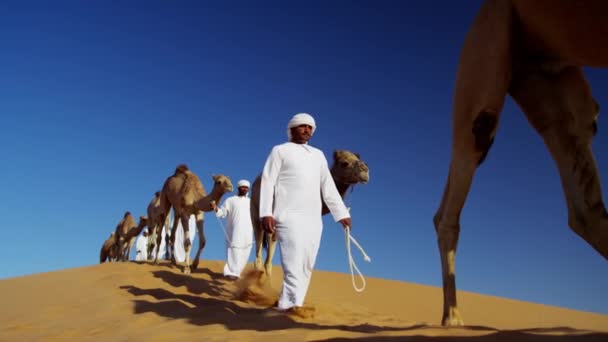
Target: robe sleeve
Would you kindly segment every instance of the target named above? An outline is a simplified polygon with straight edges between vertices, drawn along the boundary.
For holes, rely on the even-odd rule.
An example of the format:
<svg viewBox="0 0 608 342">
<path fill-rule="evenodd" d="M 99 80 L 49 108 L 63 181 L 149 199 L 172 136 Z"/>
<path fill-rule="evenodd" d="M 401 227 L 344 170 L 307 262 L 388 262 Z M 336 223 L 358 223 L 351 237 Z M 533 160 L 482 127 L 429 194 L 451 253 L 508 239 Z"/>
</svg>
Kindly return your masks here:
<svg viewBox="0 0 608 342">
<path fill-rule="evenodd" d="M 349 218 L 350 216 L 349 212 L 344 203 L 336 187 L 328 167 L 328 164 L 326 159 L 322 152 L 320 153 L 321 163 L 321 194 L 323 200 L 330 211 L 335 222 L 337 222 L 345 218 Z"/>
<path fill-rule="evenodd" d="M 228 205 L 229 200 L 226 200 L 223 205 L 219 207 L 217 212 L 215 214 L 217 218 L 222 218 L 226 217 L 229 211 L 228 207 L 227 203 Z"/>
<path fill-rule="evenodd" d="M 282 164 L 282 161 L 279 152 L 279 146 L 274 146 L 265 163 L 262 174 L 261 181 L 259 216 L 261 218 L 269 216 L 273 216 L 273 204 L 275 187 Z"/>
</svg>

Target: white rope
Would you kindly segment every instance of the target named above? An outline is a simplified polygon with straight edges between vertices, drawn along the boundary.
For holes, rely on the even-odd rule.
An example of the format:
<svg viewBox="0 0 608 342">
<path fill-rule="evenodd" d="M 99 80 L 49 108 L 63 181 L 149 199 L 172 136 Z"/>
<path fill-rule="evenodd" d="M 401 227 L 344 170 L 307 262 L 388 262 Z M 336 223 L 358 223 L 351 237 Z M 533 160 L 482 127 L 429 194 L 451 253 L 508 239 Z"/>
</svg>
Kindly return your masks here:
<svg viewBox="0 0 608 342">
<path fill-rule="evenodd" d="M 230 248 L 245 249 L 252 245 L 254 243 L 250 243 L 246 245 L 241 247 L 239 246 L 234 246 L 231 241 L 231 240 L 228 236 L 227 232 L 220 218 L 214 215 L 216 218 L 218 222 L 224 233 L 226 241 L 228 244 Z"/>
<path fill-rule="evenodd" d="M 346 247 L 347 251 L 352 284 L 354 289 L 358 292 L 362 292 L 366 286 L 366 282 L 364 277 L 356 265 L 352 256 L 350 242 L 354 243 L 356 247 L 360 250 L 363 255 L 365 261 L 371 262 L 371 259 L 365 252 L 358 242 L 351 236 L 350 231 L 350 227 L 345 227 L 344 232 L 345 230 Z M 362 281 L 363 284 L 361 288 L 358 288 L 355 281 L 355 277 L 353 269 L 357 272 Z"/>
</svg>

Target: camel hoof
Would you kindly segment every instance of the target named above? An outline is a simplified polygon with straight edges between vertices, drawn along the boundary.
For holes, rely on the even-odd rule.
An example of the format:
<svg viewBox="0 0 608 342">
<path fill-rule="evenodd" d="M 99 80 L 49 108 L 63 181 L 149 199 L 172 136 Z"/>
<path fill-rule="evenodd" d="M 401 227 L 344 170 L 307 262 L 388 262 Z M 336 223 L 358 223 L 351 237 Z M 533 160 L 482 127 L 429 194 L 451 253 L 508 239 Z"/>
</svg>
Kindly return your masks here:
<svg viewBox="0 0 608 342">
<path fill-rule="evenodd" d="M 191 274 L 191 272 L 190 267 L 186 266 L 187 267 L 184 267 L 183 273 L 187 275 Z"/>
<path fill-rule="evenodd" d="M 197 261 L 193 263 L 192 262 L 191 269 L 194 270 L 198 268 L 198 261 Z"/>
<path fill-rule="evenodd" d="M 442 320 L 442 326 L 451 327 L 459 327 L 464 326 L 463 320 L 462 320 L 458 311 L 456 308 L 451 308 L 449 314 L 444 316 Z"/>
</svg>

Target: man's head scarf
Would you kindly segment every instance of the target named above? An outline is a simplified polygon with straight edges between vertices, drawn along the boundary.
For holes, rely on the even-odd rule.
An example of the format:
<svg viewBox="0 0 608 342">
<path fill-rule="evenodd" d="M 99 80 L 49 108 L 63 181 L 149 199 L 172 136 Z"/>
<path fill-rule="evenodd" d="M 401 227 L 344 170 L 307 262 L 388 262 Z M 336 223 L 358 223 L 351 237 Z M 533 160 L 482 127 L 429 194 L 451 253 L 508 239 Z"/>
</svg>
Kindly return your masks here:
<svg viewBox="0 0 608 342">
<path fill-rule="evenodd" d="M 293 127 L 297 127 L 301 125 L 310 125 L 312 128 L 311 136 L 313 135 L 316 129 L 316 124 L 314 119 L 310 114 L 304 113 L 299 113 L 294 115 L 291 119 L 288 124 L 287 129 L 288 140 L 291 141 L 292 139 L 291 130 Z"/>
</svg>

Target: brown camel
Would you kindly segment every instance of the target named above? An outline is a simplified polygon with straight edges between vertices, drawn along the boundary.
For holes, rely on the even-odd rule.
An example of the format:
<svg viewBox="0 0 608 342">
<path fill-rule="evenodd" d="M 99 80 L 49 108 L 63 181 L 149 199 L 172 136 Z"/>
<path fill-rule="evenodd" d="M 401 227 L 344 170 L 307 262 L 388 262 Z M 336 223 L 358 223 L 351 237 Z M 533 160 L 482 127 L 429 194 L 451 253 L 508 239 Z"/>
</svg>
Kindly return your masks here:
<svg viewBox="0 0 608 342">
<path fill-rule="evenodd" d="M 122 261 L 127 261 L 128 259 L 130 250 L 134 242 L 134 238 L 143 230 L 147 223 L 147 218 L 144 216 L 140 216 L 139 224 L 136 224 L 134 219 L 130 212 L 127 211 L 117 226 L 115 232 L 115 236 L 118 254 L 117 253 L 117 258 Z"/>
<path fill-rule="evenodd" d="M 359 183 L 364 184 L 368 182 L 369 178 L 369 170 L 367 164 L 361 160 L 359 155 L 346 150 L 336 150 L 333 154 L 333 164 L 330 171 L 339 193 L 344 198 L 349 188 Z M 262 228 L 259 216 L 259 205 L 261 185 L 261 175 L 258 175 L 253 183 L 251 191 L 251 196 L 250 209 L 256 243 L 256 255 L 255 266 L 257 270 L 264 270 L 269 276 L 265 279 L 269 279 L 272 271 L 272 261 L 276 247 L 276 238 L 273 233 L 268 237 Z M 262 250 L 263 244 L 267 244 L 267 256 L 264 264 L 262 267 Z M 323 202 L 322 215 L 329 213 L 329 210 Z"/>
<path fill-rule="evenodd" d="M 190 266 L 196 270 L 201 253 L 206 243 L 203 227 L 204 213 L 212 210 L 211 201 L 219 202 L 225 193 L 233 191 L 233 186 L 230 178 L 224 175 L 213 175 L 214 185 L 211 193 L 207 195 L 202 183 L 196 174 L 189 170 L 187 166 L 182 164 L 177 167 L 173 175 L 167 178 L 163 186 L 160 197 L 160 207 L 163 213 L 161 222 L 163 222 L 169 214 L 171 206 L 174 211 L 174 220 L 171 232 L 171 246 L 174 246 L 176 231 L 180 219 L 184 230 L 184 248 L 186 255 L 184 273 L 189 275 L 191 270 Z M 194 262 L 190 263 L 190 254 L 192 243 L 189 238 L 189 226 L 188 222 L 191 215 L 195 215 L 199 239 L 199 245 Z M 160 245 L 160 233 L 157 239 L 157 245 Z M 158 259 L 158 254 L 157 252 L 155 263 Z"/>
<path fill-rule="evenodd" d="M 441 203 L 434 217 L 442 268 L 444 301 L 442 325 L 453 326 L 464 325 L 457 307 L 455 277 L 455 257 L 460 228 L 459 219 L 476 170 L 486 156 L 494 139 L 500 115 L 507 93 L 513 98 L 525 114 L 529 122 L 543 139 L 558 168 L 567 204 L 570 228 L 604 257 L 608 259 L 608 216 L 602 199 L 600 182 L 591 143 L 596 130 L 599 109 L 581 68 L 585 66 L 608 67 L 608 19 L 608 0 L 573 1 L 569 0 L 487 0 L 483 5 L 466 36 L 459 60 L 453 106 L 453 133 L 452 154 L 447 181 Z"/>
<path fill-rule="evenodd" d="M 102 246 L 100 253 L 100 263 L 104 263 L 107 259 L 108 262 L 116 261 L 117 253 L 117 249 L 115 236 L 115 232 L 111 232 L 110 236 L 105 241 L 103 245 Z"/>
<path fill-rule="evenodd" d="M 144 227 L 148 226 L 148 218 L 145 216 L 140 216 L 139 218 L 139 222 L 137 227 L 131 229 L 127 232 L 126 239 L 128 242 L 128 248 L 126 254 L 127 260 L 129 256 L 133 246 L 136 240 L 136 237 L 140 234 Z"/>
</svg>

